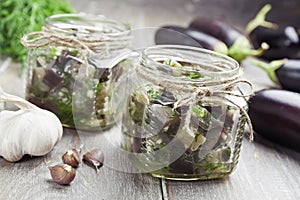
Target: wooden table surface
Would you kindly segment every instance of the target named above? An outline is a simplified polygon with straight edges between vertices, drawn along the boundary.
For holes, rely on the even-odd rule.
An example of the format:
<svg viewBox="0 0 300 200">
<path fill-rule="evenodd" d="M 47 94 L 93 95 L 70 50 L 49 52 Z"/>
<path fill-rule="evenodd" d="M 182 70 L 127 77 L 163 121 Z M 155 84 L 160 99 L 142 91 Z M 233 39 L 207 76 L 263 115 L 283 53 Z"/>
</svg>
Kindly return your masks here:
<svg viewBox="0 0 300 200">
<path fill-rule="evenodd" d="M 300 199 L 300 153 L 285 148 L 267 141 L 257 135 L 253 144 L 244 139 L 239 163 L 235 172 L 227 178 L 214 180 L 185 182 L 181 181 L 170 181 L 153 177 L 147 174 L 138 174 L 122 172 L 105 165 L 98 174 L 91 168 L 85 165 L 81 165 L 74 181 L 70 186 L 60 186 L 52 181 L 47 166 L 56 164 L 61 162 L 61 156 L 67 150 L 83 143 L 85 151 L 103 145 L 103 133 L 76 132 L 70 129 L 64 129 L 64 134 L 62 139 L 48 155 L 42 157 L 26 158 L 16 163 L 10 163 L 0 157 L 0 200 L 39 200 L 48 199 L 72 200 L 87 199 L 92 200 L 105 199 L 133 199 L 143 199 L 156 200 L 160 199 L 181 200 L 203 199 L 238 200 L 244 199 L 249 200 L 296 200 Z M 193 16 L 193 1 L 174 0 L 175 6 L 161 3 L 162 7 L 142 0 L 138 1 L 131 0 L 123 1 L 95 1 L 89 0 L 85 1 L 71 0 L 76 10 L 96 14 L 102 14 L 118 20 L 130 21 L 135 28 L 146 26 L 156 26 L 169 23 L 186 25 Z M 0 63 L 0 86 L 10 93 L 24 97 L 24 77 L 18 76 L 20 64 L 11 62 L 10 58 L 1 58 Z M 245 68 L 245 76 L 255 84 L 255 88 L 259 89 L 271 86 L 270 82 L 262 71 L 250 65 L 248 59 L 242 63 Z M 117 129 L 112 127 L 106 134 L 114 134 Z M 107 156 L 106 159 L 114 159 Z"/>
</svg>

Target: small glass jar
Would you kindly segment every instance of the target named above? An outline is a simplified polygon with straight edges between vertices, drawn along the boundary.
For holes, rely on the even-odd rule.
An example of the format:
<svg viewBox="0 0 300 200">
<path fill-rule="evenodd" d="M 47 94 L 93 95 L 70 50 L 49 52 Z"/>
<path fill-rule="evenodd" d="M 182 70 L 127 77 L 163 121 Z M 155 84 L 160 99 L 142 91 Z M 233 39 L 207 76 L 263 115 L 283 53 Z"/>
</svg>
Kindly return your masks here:
<svg viewBox="0 0 300 200">
<path fill-rule="evenodd" d="M 141 172 L 150 173 L 156 177 L 179 180 L 193 180 L 218 178 L 227 176 L 232 173 L 237 164 L 243 138 L 245 121 L 244 111 L 247 107 L 247 103 L 237 84 L 239 79 L 240 71 L 239 64 L 234 60 L 224 55 L 199 48 L 171 45 L 152 46 L 144 50 L 137 59 L 134 70 L 125 77 L 126 83 L 122 84 L 127 89 L 127 98 L 123 98 L 122 103 L 123 114 L 120 118 L 122 139 L 121 146 L 128 154 L 133 166 Z M 234 95 L 236 93 L 241 95 Z"/>
<path fill-rule="evenodd" d="M 50 17 L 46 19 L 46 23 L 41 32 L 28 34 L 22 38 L 22 43 L 29 48 L 28 58 L 27 75 L 26 99 L 40 107 L 54 112 L 59 118 L 64 126 L 74 128 L 86 130 L 91 130 L 101 128 L 108 128 L 114 123 L 110 100 L 110 96 L 114 83 L 122 72 L 121 66 L 118 64 L 112 67 L 107 67 L 106 63 L 116 56 L 127 49 L 130 33 L 128 24 L 121 23 L 101 16 L 96 16 L 84 14 L 58 14 Z"/>
</svg>

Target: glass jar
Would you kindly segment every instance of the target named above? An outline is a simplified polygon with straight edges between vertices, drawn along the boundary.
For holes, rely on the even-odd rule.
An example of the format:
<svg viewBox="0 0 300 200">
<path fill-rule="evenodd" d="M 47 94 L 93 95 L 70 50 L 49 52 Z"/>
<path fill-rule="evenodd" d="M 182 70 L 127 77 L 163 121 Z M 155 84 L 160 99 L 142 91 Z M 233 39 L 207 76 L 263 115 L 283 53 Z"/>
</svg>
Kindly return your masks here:
<svg viewBox="0 0 300 200">
<path fill-rule="evenodd" d="M 224 55 L 199 48 L 171 45 L 161 45 L 147 48 L 137 57 L 134 70 L 125 77 L 122 92 L 126 87 L 127 97 L 122 99 L 120 109 L 123 109 L 123 114 L 120 118 L 122 135 L 121 144 L 122 149 L 126 151 L 133 166 L 141 172 L 150 173 L 156 177 L 179 180 L 190 180 L 218 178 L 227 176 L 232 173 L 237 164 L 243 138 L 247 105 L 246 99 L 238 86 L 241 82 L 239 78 L 240 72 L 239 64 L 234 60 Z"/>
<path fill-rule="evenodd" d="M 0 112 L 4 110 L 5 110 L 5 103 L 1 101 L 0 102 Z M 2 90 L 0 86 L 0 92 L 1 94 L 1 90 Z"/>
<path fill-rule="evenodd" d="M 122 67 L 118 64 L 112 67 L 107 67 L 106 63 L 116 56 L 127 49 L 130 33 L 128 24 L 124 24 L 101 16 L 95 16 L 83 14 L 60 14 L 48 17 L 42 31 L 28 34 L 22 38 L 23 45 L 29 48 L 28 58 L 27 75 L 26 99 L 40 107 L 54 112 L 59 118 L 64 126 L 73 128 L 91 130 L 101 128 L 109 128 L 113 123 L 113 114 L 110 101 L 110 95 L 116 81 L 122 72 Z"/>
</svg>

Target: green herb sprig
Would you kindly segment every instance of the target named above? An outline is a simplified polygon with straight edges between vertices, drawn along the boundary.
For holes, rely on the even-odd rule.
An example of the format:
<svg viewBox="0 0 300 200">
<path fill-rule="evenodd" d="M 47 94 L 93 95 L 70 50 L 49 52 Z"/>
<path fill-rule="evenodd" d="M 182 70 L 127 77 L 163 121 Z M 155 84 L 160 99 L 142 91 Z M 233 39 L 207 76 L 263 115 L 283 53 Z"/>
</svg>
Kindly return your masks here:
<svg viewBox="0 0 300 200">
<path fill-rule="evenodd" d="M 65 13 L 73 13 L 74 11 L 72 7 L 67 0 L 5 0 L 1 0 L 0 7 L 0 55 L 7 55 L 12 57 L 15 61 L 22 62 L 24 67 L 25 60 L 26 62 L 27 49 L 21 44 L 20 39 L 23 35 L 35 31 L 39 31 L 44 24 L 46 18 L 51 15 Z"/>
</svg>

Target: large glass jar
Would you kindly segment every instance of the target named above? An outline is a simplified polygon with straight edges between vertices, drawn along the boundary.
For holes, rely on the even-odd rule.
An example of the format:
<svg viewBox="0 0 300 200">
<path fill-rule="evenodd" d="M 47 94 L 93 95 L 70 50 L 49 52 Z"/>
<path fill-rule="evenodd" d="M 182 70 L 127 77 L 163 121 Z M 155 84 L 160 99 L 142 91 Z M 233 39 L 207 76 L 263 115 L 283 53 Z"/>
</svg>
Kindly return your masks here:
<svg viewBox="0 0 300 200">
<path fill-rule="evenodd" d="M 243 137 L 247 105 L 246 99 L 239 86 L 240 82 L 250 83 L 239 79 L 240 71 L 239 64 L 234 60 L 224 55 L 199 48 L 180 46 L 162 45 L 147 48 L 137 57 L 134 70 L 125 77 L 121 89 L 127 93 L 127 98 L 123 98 L 119 110 L 123 110 L 123 114 L 120 118 L 121 122 L 122 141 L 121 146 L 128 154 L 133 166 L 141 172 L 150 173 L 154 176 L 170 179 L 185 180 L 207 179 L 224 177 L 232 173 L 237 164 Z"/>
<path fill-rule="evenodd" d="M 122 52 L 127 48 L 130 33 L 128 24 L 121 23 L 101 16 L 96 16 L 84 14 L 61 14 L 52 16 L 46 19 L 46 23 L 41 32 L 36 32 L 25 35 L 22 39 L 22 43 L 29 48 L 27 69 L 28 73 L 26 92 L 26 99 L 40 107 L 54 112 L 59 118 L 64 126 L 73 128 L 90 130 L 110 127 L 113 123 L 113 112 L 111 108 L 110 97 L 114 85 L 122 71 L 122 67 L 118 64 L 112 67 L 107 67 L 106 63 Z"/>
</svg>

